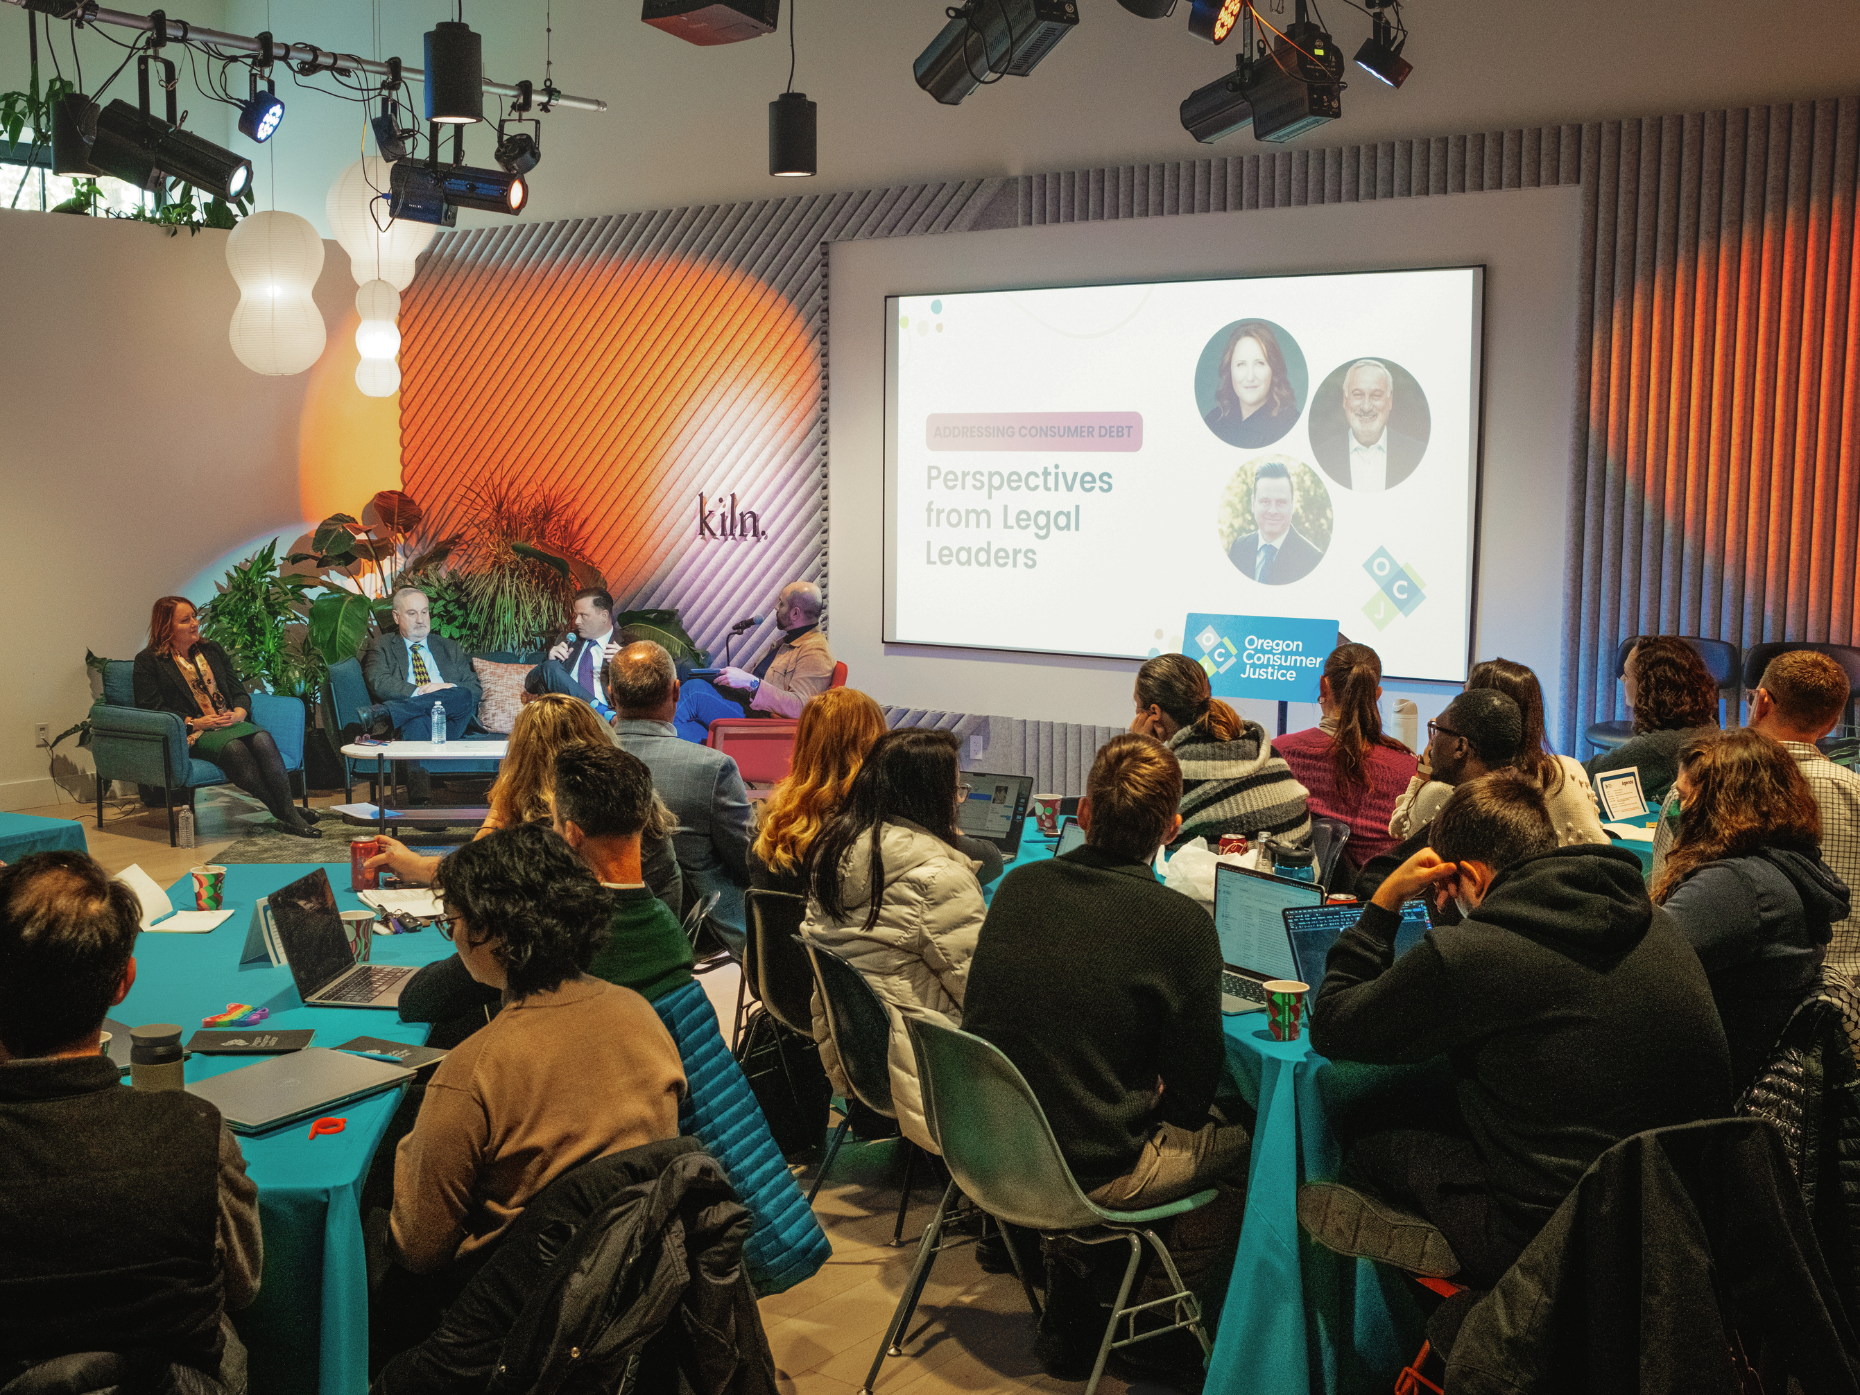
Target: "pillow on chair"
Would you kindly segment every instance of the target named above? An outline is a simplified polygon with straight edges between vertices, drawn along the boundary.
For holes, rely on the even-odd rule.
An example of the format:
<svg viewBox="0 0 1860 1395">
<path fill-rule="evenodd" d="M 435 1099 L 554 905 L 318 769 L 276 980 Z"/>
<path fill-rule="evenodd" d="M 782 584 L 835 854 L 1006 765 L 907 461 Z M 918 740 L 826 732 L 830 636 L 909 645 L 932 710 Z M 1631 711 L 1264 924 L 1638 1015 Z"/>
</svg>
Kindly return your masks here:
<svg viewBox="0 0 1860 1395">
<path fill-rule="evenodd" d="M 113 706 L 135 707 L 133 680 L 134 662 L 125 660 L 107 660 L 103 670 L 102 689 L 104 702 Z"/>
<path fill-rule="evenodd" d="M 505 735 L 509 734 L 522 704 L 523 684 L 534 665 L 522 663 L 499 663 L 474 657 L 472 664 L 483 691 L 477 714 L 478 723 L 485 731 Z"/>
</svg>

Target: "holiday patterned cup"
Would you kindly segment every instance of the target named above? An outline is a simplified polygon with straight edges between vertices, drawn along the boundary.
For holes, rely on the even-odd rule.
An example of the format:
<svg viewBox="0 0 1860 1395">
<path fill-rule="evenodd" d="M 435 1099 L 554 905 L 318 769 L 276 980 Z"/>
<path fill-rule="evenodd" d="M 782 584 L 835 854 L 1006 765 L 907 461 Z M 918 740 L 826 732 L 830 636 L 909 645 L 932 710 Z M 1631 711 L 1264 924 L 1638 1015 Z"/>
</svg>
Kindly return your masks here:
<svg viewBox="0 0 1860 1395">
<path fill-rule="evenodd" d="M 1305 1000 L 1309 990 L 1309 984 L 1294 980 L 1274 980 L 1265 982 L 1262 986 L 1266 995 L 1268 1024 L 1273 1037 L 1281 1041 L 1294 1041 L 1300 1039 L 1305 1011 Z"/>
<path fill-rule="evenodd" d="M 190 869 L 194 892 L 195 909 L 202 911 L 222 909 L 226 867 L 215 865 L 203 865 Z"/>
</svg>

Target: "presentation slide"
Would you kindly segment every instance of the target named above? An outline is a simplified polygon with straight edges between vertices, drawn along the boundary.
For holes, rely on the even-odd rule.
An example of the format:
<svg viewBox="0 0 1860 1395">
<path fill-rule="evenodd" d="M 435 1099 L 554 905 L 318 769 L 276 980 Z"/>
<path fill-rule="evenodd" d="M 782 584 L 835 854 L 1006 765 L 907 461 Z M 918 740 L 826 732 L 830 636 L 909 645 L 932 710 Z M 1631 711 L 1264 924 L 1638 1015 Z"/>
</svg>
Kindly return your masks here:
<svg viewBox="0 0 1860 1395">
<path fill-rule="evenodd" d="M 1468 659 L 1481 362 L 1482 268 L 1469 268 L 1111 285 L 888 298 L 885 638 L 887 642 L 1131 658 L 1181 650 L 1189 612 L 1334 621 L 1345 636 L 1377 647 L 1387 676 L 1462 682 Z"/>
</svg>

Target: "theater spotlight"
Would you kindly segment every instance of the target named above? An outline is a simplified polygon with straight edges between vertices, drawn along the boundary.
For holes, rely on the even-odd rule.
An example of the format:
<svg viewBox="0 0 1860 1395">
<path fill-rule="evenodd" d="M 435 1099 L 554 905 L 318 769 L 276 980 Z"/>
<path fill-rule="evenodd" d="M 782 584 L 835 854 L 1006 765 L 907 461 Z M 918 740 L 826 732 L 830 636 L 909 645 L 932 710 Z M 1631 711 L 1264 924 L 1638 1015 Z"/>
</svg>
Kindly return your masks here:
<svg viewBox="0 0 1860 1395">
<path fill-rule="evenodd" d="M 1192 0 L 1189 22 L 1190 33 L 1197 37 L 1218 45 L 1226 40 L 1247 8 L 1247 0 Z"/>
<path fill-rule="evenodd" d="M 239 130 L 254 142 L 264 143 L 277 131 L 285 112 L 285 104 L 275 96 L 275 81 L 268 78 L 265 92 L 258 91 L 258 75 L 255 67 L 252 71 L 250 95 L 240 107 Z"/>
<path fill-rule="evenodd" d="M 425 36 L 425 118 L 430 122 L 459 125 L 483 121 L 483 91 L 482 38 L 461 21 L 440 21 Z"/>
<path fill-rule="evenodd" d="M 81 94 L 68 94 L 52 106 L 51 147 L 53 173 L 71 177 L 95 177 L 102 173 L 92 162 L 92 150 L 97 134 L 98 105 Z"/>
<path fill-rule="evenodd" d="M 455 206 L 513 215 L 520 213 L 527 202 L 527 184 L 520 173 L 458 165 L 440 168 L 438 172 L 439 184 L 447 203 Z"/>
<path fill-rule="evenodd" d="M 506 135 L 504 128 L 505 123 L 500 121 L 497 129 L 498 137 L 494 155 L 497 164 L 505 171 L 514 174 L 526 174 L 540 162 L 540 122 L 535 123 L 538 129 L 535 134 L 519 131 Z"/>
<path fill-rule="evenodd" d="M 1246 58 L 1243 54 L 1237 61 L 1235 72 L 1210 83 L 1190 94 L 1180 105 L 1180 123 L 1197 140 L 1203 143 L 1212 143 L 1236 132 L 1253 122 L 1253 111 L 1245 90 L 1250 74 Z"/>
<path fill-rule="evenodd" d="M 1397 32 L 1384 13 L 1373 13 L 1372 18 L 1372 34 L 1355 55 L 1354 62 L 1371 75 L 1394 88 L 1400 88 L 1412 71 L 1412 65 L 1401 56 L 1406 36 Z"/>
<path fill-rule="evenodd" d="M 392 219 L 451 227 L 456 224 L 457 208 L 448 202 L 436 171 L 421 161 L 403 159 L 393 164 L 390 171 L 390 215 Z"/>
<path fill-rule="evenodd" d="M 237 199 L 249 186 L 252 170 L 250 161 L 121 100 L 114 100 L 100 113 L 90 162 L 105 173 L 144 189 L 154 189 L 163 177 L 179 180 L 227 200 Z"/>
<path fill-rule="evenodd" d="M 940 103 L 956 105 L 977 88 L 1004 75 L 1027 76 L 1078 23 L 1077 0 L 970 0 L 950 12 L 953 17 L 913 64 L 916 83 Z"/>
</svg>

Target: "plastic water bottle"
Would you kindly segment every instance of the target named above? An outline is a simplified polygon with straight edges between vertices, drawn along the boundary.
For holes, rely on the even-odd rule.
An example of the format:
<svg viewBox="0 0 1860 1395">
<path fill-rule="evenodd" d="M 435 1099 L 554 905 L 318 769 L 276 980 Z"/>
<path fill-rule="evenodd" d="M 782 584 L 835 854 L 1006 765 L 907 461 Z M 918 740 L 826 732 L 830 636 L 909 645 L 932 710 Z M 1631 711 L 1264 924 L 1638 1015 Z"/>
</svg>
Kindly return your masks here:
<svg viewBox="0 0 1860 1395">
<path fill-rule="evenodd" d="M 196 839 L 194 813 L 191 807 L 183 806 L 177 811 L 176 820 L 177 830 L 176 834 L 178 847 L 191 848 L 196 845 Z"/>
<path fill-rule="evenodd" d="M 431 717 L 431 745 L 445 745 L 448 738 L 445 710 L 441 701 L 434 701 Z"/>
</svg>

